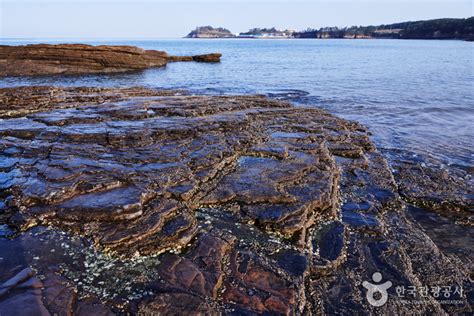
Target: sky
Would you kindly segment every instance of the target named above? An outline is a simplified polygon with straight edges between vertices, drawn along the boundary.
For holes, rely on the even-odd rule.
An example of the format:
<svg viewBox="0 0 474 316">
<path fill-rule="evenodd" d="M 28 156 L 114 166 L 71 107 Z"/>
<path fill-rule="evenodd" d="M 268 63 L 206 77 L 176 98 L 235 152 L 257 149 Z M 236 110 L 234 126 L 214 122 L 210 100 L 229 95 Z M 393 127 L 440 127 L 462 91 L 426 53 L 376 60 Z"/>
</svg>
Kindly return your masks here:
<svg viewBox="0 0 474 316">
<path fill-rule="evenodd" d="M 456 18 L 473 16 L 474 0 L 446 0 L 442 1 L 418 0 L 355 0 L 349 1 L 331 0 L 295 1 L 269 0 L 251 1 L 225 0 L 221 1 L 201 0 L 174 1 L 168 0 L 103 0 L 95 1 L 75 0 L 69 1 L 33 0 L 0 0 L 0 38 L 118 38 L 129 39 L 152 38 L 176 38 L 184 36 L 197 26 L 208 25 L 226 27 L 234 33 L 243 32 L 255 27 L 272 27 L 302 30 L 309 27 L 367 25 L 385 24 L 397 22 L 447 17 Z"/>
</svg>

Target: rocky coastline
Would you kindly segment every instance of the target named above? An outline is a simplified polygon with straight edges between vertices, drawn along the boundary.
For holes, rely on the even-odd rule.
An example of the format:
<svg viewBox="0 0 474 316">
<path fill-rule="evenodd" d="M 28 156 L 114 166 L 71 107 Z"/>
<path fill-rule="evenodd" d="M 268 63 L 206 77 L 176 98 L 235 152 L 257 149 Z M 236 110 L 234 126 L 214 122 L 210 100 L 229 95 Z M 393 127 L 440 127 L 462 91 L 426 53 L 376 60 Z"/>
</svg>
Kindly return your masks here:
<svg viewBox="0 0 474 316">
<path fill-rule="evenodd" d="M 12 46 L 0 45 L 0 77 L 9 76 L 42 75 L 60 74 L 67 75 L 72 74 L 115 73 L 140 70 L 155 67 L 164 67 L 169 62 L 195 61 L 200 62 L 219 62 L 222 54 L 216 53 L 192 56 L 170 56 L 165 51 L 147 50 L 132 46 L 96 46 L 81 44 L 34 44 L 22 46 Z"/>
<path fill-rule="evenodd" d="M 204 314 L 308 314 L 411 313 L 414 307 L 397 294 L 394 287 L 448 286 L 465 290 L 455 305 L 444 304 L 441 296 L 414 297 L 418 314 L 472 313 L 473 292 L 472 257 L 451 252 L 445 241 L 429 234 L 430 230 L 413 219 L 407 211 L 416 207 L 432 213 L 439 212 L 472 228 L 472 188 L 450 176 L 402 161 L 391 167 L 371 140 L 368 131 L 360 124 L 338 118 L 320 109 L 301 107 L 260 96 L 213 96 L 191 95 L 186 92 L 140 88 L 68 88 L 40 86 L 0 89 L 0 229 L 0 310 L 8 314 L 20 306 L 29 314 Z M 367 302 L 362 282 L 370 281 L 375 270 L 394 283 L 385 306 L 375 307 Z M 174 59 L 162 53 L 141 53 L 145 67 Z M 469 240 L 469 235 L 459 237 L 459 244 Z M 432 185 L 442 179 L 444 186 Z"/>
</svg>

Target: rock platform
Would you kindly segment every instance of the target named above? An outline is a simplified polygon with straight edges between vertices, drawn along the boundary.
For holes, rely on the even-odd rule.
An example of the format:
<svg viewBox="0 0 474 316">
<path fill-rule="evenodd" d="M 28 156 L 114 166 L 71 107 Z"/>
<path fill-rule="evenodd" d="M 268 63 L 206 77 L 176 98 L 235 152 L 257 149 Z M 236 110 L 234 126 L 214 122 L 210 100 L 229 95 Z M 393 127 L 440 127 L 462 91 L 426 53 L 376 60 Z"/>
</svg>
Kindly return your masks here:
<svg viewBox="0 0 474 316">
<path fill-rule="evenodd" d="M 192 56 L 170 56 L 166 52 L 154 50 L 146 50 L 133 46 L 111 46 L 105 45 L 95 46 L 83 44 L 31 44 L 33 45 L 15 46 L 0 45 L 0 76 L 23 76 L 60 74 L 64 75 L 81 74 L 116 73 L 141 70 L 154 67 L 164 67 L 169 62 L 185 61 L 208 62 L 214 63 L 220 61 L 221 54 L 215 53 Z"/>
<path fill-rule="evenodd" d="M 442 297 L 424 296 L 416 306 L 417 313 L 472 313 L 473 284 L 472 263 L 468 258 L 447 252 L 406 211 L 411 205 L 403 200 L 398 181 L 387 162 L 370 139 L 368 131 L 360 124 L 335 117 L 320 109 L 301 107 L 260 96 L 195 96 L 184 92 L 131 88 L 121 89 L 91 88 L 21 87 L 0 89 L 0 224 L 0 311 L 9 311 L 20 304 L 27 310 L 40 314 L 130 313 L 135 314 L 309 314 L 408 313 L 414 309 L 396 293 L 396 287 L 448 286 L 464 289 L 457 304 L 443 304 Z M 362 282 L 370 281 L 375 271 L 393 283 L 387 303 L 380 308 L 368 304 Z M 423 196 L 405 181 L 411 203 Z M 466 204 L 465 200 L 457 199 L 457 205 Z M 458 206 L 469 215 L 468 207 Z"/>
</svg>

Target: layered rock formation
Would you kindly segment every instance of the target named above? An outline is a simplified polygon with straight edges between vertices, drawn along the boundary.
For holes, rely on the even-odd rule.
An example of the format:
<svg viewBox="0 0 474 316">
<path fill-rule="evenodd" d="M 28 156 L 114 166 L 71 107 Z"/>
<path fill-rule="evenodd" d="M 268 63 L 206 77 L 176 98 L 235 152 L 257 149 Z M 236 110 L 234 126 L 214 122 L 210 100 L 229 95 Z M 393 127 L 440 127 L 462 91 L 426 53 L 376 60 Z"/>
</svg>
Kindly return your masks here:
<svg viewBox="0 0 474 316">
<path fill-rule="evenodd" d="M 295 107 L 288 103 L 269 100 L 261 96 L 194 96 L 172 91 L 159 91 L 140 88 L 117 89 L 25 87 L 0 90 L 0 136 L 0 193 L 4 201 L 0 205 L 0 232 L 1 265 L 0 308 L 7 310 L 19 302 L 42 313 L 69 313 L 81 311 L 124 312 L 148 314 L 230 314 L 409 313 L 414 307 L 403 300 L 413 300 L 419 313 L 472 312 L 472 261 L 445 251 L 407 213 L 407 203 L 400 198 L 398 187 L 385 160 L 372 143 L 364 127 L 313 108 Z M 375 271 L 393 283 L 387 303 L 381 307 L 369 305 L 362 282 L 370 280 Z M 463 289 L 463 294 L 450 296 L 457 304 L 445 304 L 438 295 L 401 297 L 395 287 L 413 287 L 447 286 Z M 20 270 L 32 266 L 36 272 Z M 415 201 L 421 194 L 410 194 Z"/>
<path fill-rule="evenodd" d="M 153 50 L 146 50 L 132 46 L 95 46 L 80 44 L 60 44 L 56 45 L 38 44 L 37 45 L 15 46 L 0 45 L 0 76 L 36 75 L 53 74 L 74 74 L 97 73 L 113 73 L 137 70 L 141 70 L 152 67 L 163 67 L 170 61 L 220 62 L 220 54 L 216 53 L 196 56 L 170 56 L 165 52 Z"/>
</svg>

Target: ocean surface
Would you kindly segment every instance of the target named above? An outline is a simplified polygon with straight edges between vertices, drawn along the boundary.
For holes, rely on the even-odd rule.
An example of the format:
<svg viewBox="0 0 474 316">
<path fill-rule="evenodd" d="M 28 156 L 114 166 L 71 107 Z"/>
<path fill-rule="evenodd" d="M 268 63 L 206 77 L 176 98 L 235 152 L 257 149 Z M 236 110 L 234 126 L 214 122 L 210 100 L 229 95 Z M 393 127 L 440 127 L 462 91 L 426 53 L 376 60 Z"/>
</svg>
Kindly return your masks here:
<svg viewBox="0 0 474 316">
<path fill-rule="evenodd" d="M 336 115 L 361 122 L 369 128 L 378 147 L 389 156 L 398 155 L 427 161 L 443 168 L 462 170 L 468 173 L 473 173 L 474 149 L 474 43 L 458 41 L 384 40 L 302 40 L 204 39 L 118 40 L 111 41 L 83 40 L 0 40 L 0 44 L 13 45 L 32 43 L 82 43 L 116 45 L 133 45 L 148 49 L 164 50 L 173 55 L 191 55 L 214 52 L 222 52 L 222 62 L 218 64 L 190 63 L 170 63 L 167 67 L 123 74 L 37 77 L 21 77 L 0 79 L 0 87 L 27 85 L 106 86 L 139 86 L 186 89 L 192 92 L 210 94 L 265 94 L 273 98 L 288 100 L 298 105 L 308 105 L 323 108 Z"/>
</svg>

